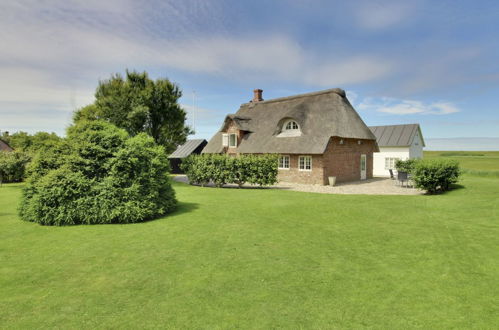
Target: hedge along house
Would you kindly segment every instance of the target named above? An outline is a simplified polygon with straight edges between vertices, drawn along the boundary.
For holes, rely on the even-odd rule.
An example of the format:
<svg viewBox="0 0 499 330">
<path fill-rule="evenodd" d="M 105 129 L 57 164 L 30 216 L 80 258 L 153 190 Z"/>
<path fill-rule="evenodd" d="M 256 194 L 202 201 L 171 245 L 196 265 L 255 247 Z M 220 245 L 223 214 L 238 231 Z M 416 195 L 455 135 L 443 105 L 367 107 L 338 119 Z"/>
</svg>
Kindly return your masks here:
<svg viewBox="0 0 499 330">
<path fill-rule="evenodd" d="M 389 169 L 395 169 L 395 160 L 405 160 L 423 157 L 423 148 L 425 144 L 419 124 L 407 124 L 404 125 L 373 126 L 369 127 L 376 137 L 378 145 L 380 149 L 379 153 L 374 154 L 373 174 L 376 176 L 390 176 Z"/>
<path fill-rule="evenodd" d="M 200 154 L 203 149 L 207 144 L 207 141 L 204 139 L 191 139 L 193 140 L 188 140 L 182 145 L 178 146 L 176 150 L 171 154 L 168 157 L 170 164 L 171 169 L 171 173 L 176 174 L 183 173 L 180 167 L 183 159 L 191 155 L 196 154 Z"/>
<path fill-rule="evenodd" d="M 263 101 L 262 90 L 256 89 L 253 100 L 242 105 L 236 114 L 227 115 L 220 130 L 211 139 L 202 153 L 211 153 L 235 155 L 246 154 L 264 154 L 268 153 L 279 154 L 279 181 L 313 184 L 328 184 L 328 177 L 336 177 L 337 182 L 360 180 L 372 177 L 373 152 L 378 151 L 375 137 L 351 105 L 342 89 L 333 89 Z"/>
</svg>

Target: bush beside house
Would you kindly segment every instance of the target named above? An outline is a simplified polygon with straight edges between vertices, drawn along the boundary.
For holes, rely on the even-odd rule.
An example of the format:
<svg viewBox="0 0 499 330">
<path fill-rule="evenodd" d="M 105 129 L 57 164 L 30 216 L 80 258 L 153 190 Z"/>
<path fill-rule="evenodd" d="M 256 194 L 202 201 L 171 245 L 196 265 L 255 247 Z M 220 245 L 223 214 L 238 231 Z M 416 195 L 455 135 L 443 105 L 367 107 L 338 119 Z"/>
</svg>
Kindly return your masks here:
<svg viewBox="0 0 499 330">
<path fill-rule="evenodd" d="M 452 184 L 457 183 L 461 173 L 459 163 L 453 160 L 420 160 L 415 163 L 411 173 L 416 187 L 426 190 L 430 195 L 438 192 L 443 192 L 449 190 Z"/>
<path fill-rule="evenodd" d="M 415 164 L 418 160 L 419 159 L 411 159 L 403 160 L 397 159 L 395 163 L 395 167 L 398 172 L 404 172 L 411 173 Z"/>
<path fill-rule="evenodd" d="M 396 169 L 400 172 L 405 172 L 410 173 L 416 187 L 426 190 L 430 194 L 446 191 L 450 189 L 451 185 L 457 182 L 461 173 L 458 161 L 453 160 L 437 159 L 420 160 L 422 159 L 409 159 L 404 161 L 399 159 L 396 163 Z"/>
<path fill-rule="evenodd" d="M 83 121 L 68 129 L 68 136 L 60 146 L 46 153 L 39 153 L 30 167 L 30 174 L 23 192 L 20 209 L 21 218 L 26 221 L 36 222 L 45 225 L 60 225 L 114 223 L 130 223 L 148 220 L 165 214 L 173 210 L 176 204 L 175 195 L 168 177 L 168 161 L 163 147 L 156 145 L 152 137 L 142 133 L 130 138 L 126 131 L 111 124 L 100 121 Z"/>
<path fill-rule="evenodd" d="M 232 157 L 227 155 L 209 154 L 205 155 L 193 155 L 185 159 L 182 165 L 182 169 L 186 174 L 190 182 L 196 184 L 205 185 L 212 181 L 218 187 L 231 183 L 240 186 L 246 183 L 264 186 L 276 184 L 278 171 L 277 166 L 277 155 L 242 155 L 238 157 Z"/>
</svg>

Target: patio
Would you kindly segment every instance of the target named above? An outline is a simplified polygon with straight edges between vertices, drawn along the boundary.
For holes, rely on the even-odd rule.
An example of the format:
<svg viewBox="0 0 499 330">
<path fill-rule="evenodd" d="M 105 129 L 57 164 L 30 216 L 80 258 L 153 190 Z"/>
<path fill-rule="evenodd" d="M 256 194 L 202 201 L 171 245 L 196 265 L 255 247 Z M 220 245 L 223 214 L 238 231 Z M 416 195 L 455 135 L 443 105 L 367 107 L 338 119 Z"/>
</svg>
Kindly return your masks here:
<svg viewBox="0 0 499 330">
<path fill-rule="evenodd" d="M 283 182 L 281 182 L 269 188 L 284 189 L 295 191 L 334 194 L 355 194 L 378 195 L 419 195 L 424 194 L 423 190 L 418 189 L 399 185 L 397 180 L 393 180 L 389 178 L 376 177 L 371 179 L 360 181 L 341 183 L 334 186 L 313 185 Z M 178 175 L 172 178 L 174 181 L 188 183 L 187 175 Z M 255 187 L 250 185 L 246 185 L 242 188 L 250 188 Z M 236 185 L 226 185 L 226 187 L 236 188 Z M 213 187 L 213 185 L 209 183 L 208 187 Z"/>
</svg>

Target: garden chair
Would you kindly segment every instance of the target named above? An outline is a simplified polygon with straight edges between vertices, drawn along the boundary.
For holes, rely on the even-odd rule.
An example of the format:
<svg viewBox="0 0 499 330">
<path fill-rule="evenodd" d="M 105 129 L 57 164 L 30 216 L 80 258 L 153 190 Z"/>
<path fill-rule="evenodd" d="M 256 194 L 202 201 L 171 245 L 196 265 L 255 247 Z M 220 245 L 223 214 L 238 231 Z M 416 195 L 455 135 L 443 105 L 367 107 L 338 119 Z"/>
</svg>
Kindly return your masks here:
<svg viewBox="0 0 499 330">
<path fill-rule="evenodd" d="M 404 186 L 404 182 L 406 182 L 406 186 L 407 186 L 408 180 L 408 174 L 409 173 L 405 172 L 398 171 L 397 174 L 397 179 L 401 186 Z"/>
</svg>

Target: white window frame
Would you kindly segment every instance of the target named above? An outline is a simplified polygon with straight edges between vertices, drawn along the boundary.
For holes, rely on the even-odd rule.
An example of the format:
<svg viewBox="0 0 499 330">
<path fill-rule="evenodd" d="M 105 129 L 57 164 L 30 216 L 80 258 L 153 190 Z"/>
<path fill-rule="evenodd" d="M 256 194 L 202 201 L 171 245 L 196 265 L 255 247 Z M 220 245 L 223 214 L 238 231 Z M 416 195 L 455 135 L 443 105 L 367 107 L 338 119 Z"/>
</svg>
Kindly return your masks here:
<svg viewBox="0 0 499 330">
<path fill-rule="evenodd" d="M 384 164 L 385 170 L 394 169 L 395 169 L 395 165 L 396 161 L 402 159 L 398 157 L 385 157 L 385 166 Z"/>
<path fill-rule="evenodd" d="M 289 120 L 285 122 L 284 126 L 284 130 L 287 131 L 293 131 L 298 130 L 300 129 L 298 123 L 294 120 Z M 290 129 L 289 127 L 288 129 L 288 125 L 291 125 Z"/>
<path fill-rule="evenodd" d="M 289 170 L 290 168 L 290 156 L 288 155 L 280 155 L 278 161 L 278 169 L 283 170 Z M 281 167 L 281 159 L 283 160 L 282 164 L 285 166 L 286 164 L 285 160 L 283 159 L 287 159 L 287 167 L 285 167 Z"/>
<path fill-rule="evenodd" d="M 305 171 L 309 172 L 312 171 L 312 162 L 313 158 L 312 156 L 302 155 L 298 157 L 298 167 L 299 171 Z M 307 166 L 305 159 L 309 159 L 310 160 L 309 169 L 306 168 Z M 304 161 L 303 163 L 304 167 L 305 168 L 301 168 L 301 160 L 303 157 Z"/>
<path fill-rule="evenodd" d="M 237 134 L 235 133 L 229 133 L 231 134 L 227 134 L 229 135 L 229 139 L 228 146 L 229 148 L 233 148 L 237 147 Z M 231 144 L 231 139 L 233 135 L 234 137 L 234 145 Z"/>
<path fill-rule="evenodd" d="M 228 147 L 229 145 L 229 134 L 224 133 L 223 135 L 222 133 L 222 146 L 224 147 Z"/>
</svg>

